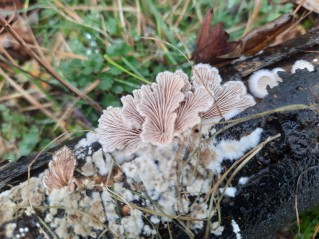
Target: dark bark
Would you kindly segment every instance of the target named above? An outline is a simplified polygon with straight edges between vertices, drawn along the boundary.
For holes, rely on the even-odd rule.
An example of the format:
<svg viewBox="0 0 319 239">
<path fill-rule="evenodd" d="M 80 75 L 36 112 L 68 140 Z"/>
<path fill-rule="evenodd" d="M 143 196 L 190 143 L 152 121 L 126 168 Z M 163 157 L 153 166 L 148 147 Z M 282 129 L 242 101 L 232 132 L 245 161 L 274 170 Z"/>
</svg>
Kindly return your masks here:
<svg viewBox="0 0 319 239">
<path fill-rule="evenodd" d="M 257 119 L 245 122 L 230 129 L 220 136 L 224 137 L 238 135 L 242 132 L 259 127 L 264 128 L 264 138 L 280 133 L 281 137 L 267 145 L 261 152 L 240 171 L 240 176 L 251 176 L 249 183 L 240 188 L 234 200 L 223 201 L 222 210 L 223 218 L 228 220 L 235 219 L 241 228 L 241 236 L 246 239 L 263 238 L 291 221 L 296 220 L 295 201 L 297 196 L 299 214 L 319 205 L 319 128 L 318 106 L 313 109 L 292 111 L 283 113 L 277 113 Z M 283 75 L 284 81 L 281 86 L 273 89 L 272 94 L 254 107 L 246 111 L 242 116 L 247 116 L 284 106 L 291 104 L 300 104 L 311 105 L 319 103 L 319 72 L 309 72 L 305 70 L 291 76 Z M 231 233 L 227 238 L 233 238 Z"/>
<path fill-rule="evenodd" d="M 298 195 L 298 209 L 300 213 L 319 205 L 319 132 L 318 127 L 319 123 L 318 106 L 308 109 L 273 113 L 260 118 L 249 120 L 239 124 L 221 133 L 218 137 L 227 138 L 240 138 L 244 132 L 260 127 L 264 129 L 263 139 L 280 133 L 281 137 L 270 143 L 245 166 L 234 179 L 233 185 L 237 185 L 236 181 L 243 176 L 251 177 L 249 183 L 240 187 L 236 197 L 232 198 L 225 197 L 222 203 L 222 224 L 226 226 L 223 238 L 235 238 L 229 222 L 234 219 L 240 226 L 242 238 L 246 239 L 263 238 L 295 219 L 295 199 Z M 253 107 L 237 117 L 248 116 L 280 107 L 295 104 L 313 105 L 319 103 L 319 73 L 318 68 L 315 72 L 299 71 L 295 75 L 281 74 L 284 81 L 277 87 L 270 90 L 270 95 Z M 289 66 L 292 62 L 301 58 L 305 59 L 315 57 L 314 53 L 309 53 L 304 50 L 318 52 L 318 34 L 311 33 L 292 41 L 284 46 L 272 48 L 261 55 L 224 67 L 221 71 L 226 76 L 239 79 L 260 68 L 267 66 Z M 0 187 L 1 191 L 26 180 L 28 166 L 37 155 L 25 156 L 16 162 L 0 167 Z M 40 155 L 31 168 L 31 175 L 36 175 L 44 170 L 51 159 L 52 152 L 58 148 L 54 148 Z M 176 227 L 175 238 L 188 238 Z M 65 144 L 72 148 L 79 139 Z M 101 146 L 96 143 L 93 148 L 97 149 Z M 167 232 L 163 230 L 163 239 Z"/>
</svg>

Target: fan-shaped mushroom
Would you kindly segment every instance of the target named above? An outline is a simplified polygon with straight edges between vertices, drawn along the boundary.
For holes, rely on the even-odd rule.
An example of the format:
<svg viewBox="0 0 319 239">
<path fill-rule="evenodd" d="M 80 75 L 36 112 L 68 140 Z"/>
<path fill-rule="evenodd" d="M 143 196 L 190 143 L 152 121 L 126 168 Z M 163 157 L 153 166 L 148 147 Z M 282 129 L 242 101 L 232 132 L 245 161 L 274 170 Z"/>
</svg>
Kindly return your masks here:
<svg viewBox="0 0 319 239">
<path fill-rule="evenodd" d="M 73 176 L 74 172 L 77 162 L 72 150 L 65 146 L 64 146 L 53 154 L 53 160 L 49 162 L 49 169 L 45 173 L 43 179 L 43 183 L 45 187 L 49 193 L 54 189 L 60 189 L 64 187 L 68 187 L 69 189 L 73 189 L 74 185 L 72 182 L 73 180 Z"/>
<path fill-rule="evenodd" d="M 253 73 L 250 77 L 248 81 L 249 87 L 250 90 L 253 95 L 258 98 L 263 98 L 267 96 L 268 94 L 267 87 L 273 88 L 279 84 L 279 80 L 275 74 L 271 71 L 262 69 Z"/>
</svg>

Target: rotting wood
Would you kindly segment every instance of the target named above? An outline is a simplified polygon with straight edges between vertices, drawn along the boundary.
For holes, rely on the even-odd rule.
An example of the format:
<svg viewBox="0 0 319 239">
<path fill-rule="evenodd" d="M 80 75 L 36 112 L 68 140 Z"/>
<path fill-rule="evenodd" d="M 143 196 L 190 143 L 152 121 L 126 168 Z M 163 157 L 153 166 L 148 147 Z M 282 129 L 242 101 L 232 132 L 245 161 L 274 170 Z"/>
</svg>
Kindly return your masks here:
<svg viewBox="0 0 319 239">
<path fill-rule="evenodd" d="M 298 209 L 302 212 L 319 204 L 319 195 L 318 191 L 319 181 L 319 152 L 318 109 L 314 106 L 313 109 L 272 114 L 268 116 L 242 123 L 224 132 L 219 137 L 235 136 L 248 129 L 258 127 L 263 127 L 269 136 L 281 133 L 281 138 L 272 143 L 269 148 L 265 149 L 235 177 L 235 186 L 240 176 L 250 176 L 249 183 L 240 187 L 238 196 L 233 199 L 225 198 L 222 202 L 222 221 L 228 221 L 234 220 L 238 223 L 243 238 L 262 238 L 295 218 L 295 210 L 294 210 L 296 195 L 298 195 Z M 239 117 L 250 115 L 287 105 L 296 104 L 313 105 L 319 103 L 319 87 L 318 83 L 319 75 L 318 71 L 312 72 L 300 71 L 291 76 L 283 74 L 284 82 L 279 86 L 271 90 L 271 94 L 255 106 L 243 113 Z M 26 157 L 23 157 L 15 163 L 5 165 L 0 168 L 0 189 L 3 190 L 26 180 L 27 170 L 29 164 L 37 154 Z M 285 57 L 292 56 L 289 62 L 308 57 L 309 53 L 304 51 L 313 51 L 318 43 L 318 36 L 309 34 L 306 42 L 306 36 L 298 40 L 305 45 L 294 47 L 294 51 L 287 51 Z M 55 148 L 41 154 L 32 167 L 31 174 L 36 175 L 45 170 Z M 277 56 L 278 52 L 272 49 L 256 57 L 260 60 L 266 57 L 264 65 L 279 64 L 283 58 Z M 235 63 L 233 67 L 243 67 L 245 74 L 252 70 L 245 68 L 252 62 L 254 57 L 239 63 Z M 187 238 L 185 234 L 171 223 L 171 228 L 174 232 L 175 238 Z M 224 238 L 233 238 L 232 227 L 226 227 Z M 167 229 L 159 228 L 163 238 L 166 238 Z M 71 148 L 79 141 L 75 140 L 66 144 Z M 101 147 L 97 142 L 93 148 L 97 150 Z M 0 226 L 0 235 L 4 228 Z M 27 220 L 23 217 L 16 220 Z M 243 66 L 247 60 L 247 66 Z M 259 69 L 260 65 L 254 68 Z"/>
<path fill-rule="evenodd" d="M 285 65 L 284 62 L 288 60 L 292 65 L 291 60 L 295 61 L 303 57 L 307 58 L 307 51 L 318 51 L 319 43 L 319 30 L 311 32 L 294 39 L 288 41 L 282 44 L 272 47 L 268 48 L 261 53 L 243 60 L 237 61 L 234 63 L 223 66 L 220 70 L 221 74 L 225 76 L 225 80 L 235 78 L 240 79 L 247 76 L 256 71 L 262 68 L 269 67 L 276 64 L 281 64 Z"/>
</svg>

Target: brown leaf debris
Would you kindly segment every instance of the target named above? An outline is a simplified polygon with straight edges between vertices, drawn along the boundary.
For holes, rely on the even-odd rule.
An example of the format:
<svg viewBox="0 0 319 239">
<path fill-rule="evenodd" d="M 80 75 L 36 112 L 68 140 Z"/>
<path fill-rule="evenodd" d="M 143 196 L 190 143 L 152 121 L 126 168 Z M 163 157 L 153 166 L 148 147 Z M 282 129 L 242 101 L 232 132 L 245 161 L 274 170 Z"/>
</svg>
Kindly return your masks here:
<svg viewBox="0 0 319 239">
<path fill-rule="evenodd" d="M 223 62 L 230 60 L 229 59 L 222 57 L 234 51 L 240 43 L 239 41 L 234 41 L 228 42 L 229 38 L 229 34 L 223 30 L 224 24 L 220 22 L 211 27 L 211 23 L 213 18 L 213 9 L 210 9 L 206 14 L 202 25 L 197 37 L 196 44 L 196 48 L 193 54 L 192 59 L 197 63 L 208 63 L 214 65 L 219 64 Z"/>
</svg>

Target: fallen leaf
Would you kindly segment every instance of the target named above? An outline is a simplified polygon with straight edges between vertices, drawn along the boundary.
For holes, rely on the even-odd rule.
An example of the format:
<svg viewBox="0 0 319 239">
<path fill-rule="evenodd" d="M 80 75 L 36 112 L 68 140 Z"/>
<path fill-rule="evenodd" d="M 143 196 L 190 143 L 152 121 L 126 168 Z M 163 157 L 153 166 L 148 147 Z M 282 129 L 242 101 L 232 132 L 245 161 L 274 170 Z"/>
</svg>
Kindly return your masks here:
<svg viewBox="0 0 319 239">
<path fill-rule="evenodd" d="M 211 23 L 213 18 L 213 9 L 210 9 L 206 14 L 202 25 L 197 37 L 195 50 L 191 58 L 197 63 L 208 63 L 214 65 L 216 65 L 230 60 L 230 58 L 224 57 L 228 54 L 232 52 L 239 46 L 240 42 L 238 41 L 234 41 L 228 42 L 229 38 L 229 34 L 223 30 L 224 24 L 220 22 L 211 27 Z"/>
</svg>

